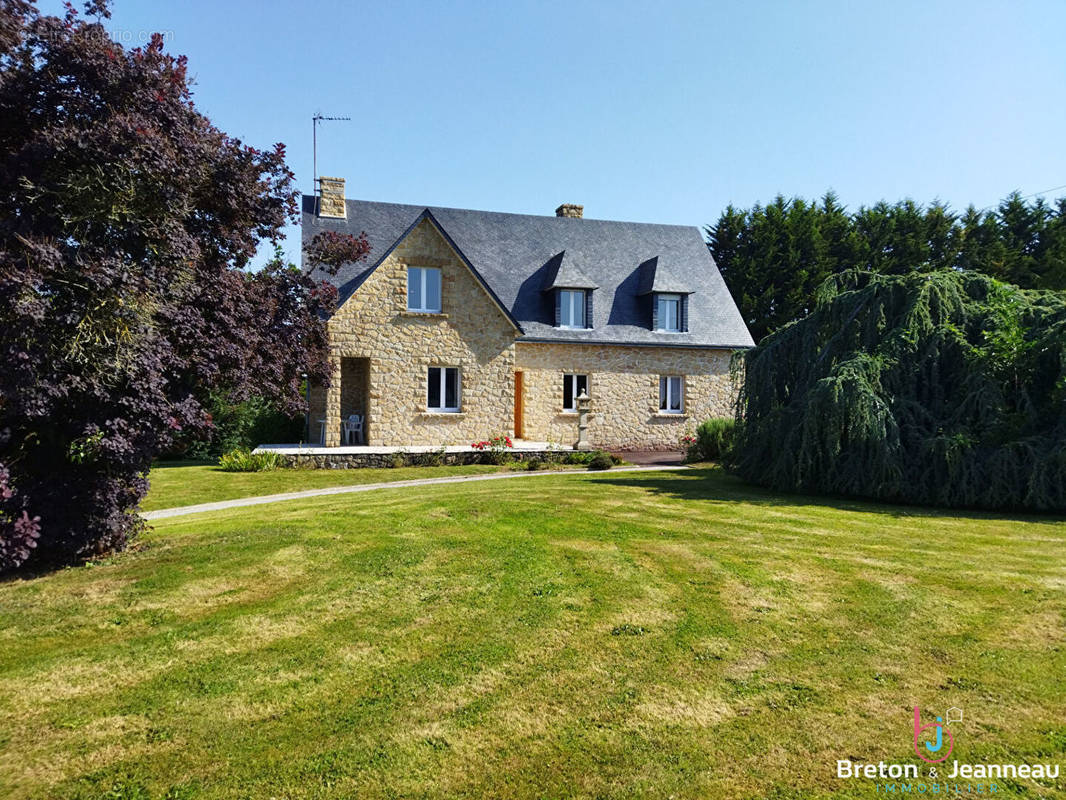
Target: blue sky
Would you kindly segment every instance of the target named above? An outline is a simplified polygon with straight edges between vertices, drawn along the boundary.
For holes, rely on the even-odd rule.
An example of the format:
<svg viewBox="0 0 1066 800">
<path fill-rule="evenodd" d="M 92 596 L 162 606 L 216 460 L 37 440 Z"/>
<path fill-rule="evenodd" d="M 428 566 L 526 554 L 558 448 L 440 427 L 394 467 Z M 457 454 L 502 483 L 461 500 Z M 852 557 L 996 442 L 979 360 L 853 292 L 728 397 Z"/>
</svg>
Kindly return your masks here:
<svg viewBox="0 0 1066 800">
<path fill-rule="evenodd" d="M 700 225 L 713 222 L 729 202 L 744 207 L 785 195 L 819 196 L 831 187 L 850 208 L 884 199 L 944 200 L 955 207 L 992 205 L 1015 188 L 1027 194 L 1066 184 L 1066 2 L 662 2 L 334 2 L 116 0 L 109 30 L 125 44 L 136 44 L 152 29 L 166 32 L 172 52 L 189 55 L 197 105 L 224 130 L 258 147 L 284 141 L 301 190 L 312 190 L 311 118 L 314 113 L 353 117 L 351 122 L 324 123 L 319 134 L 319 173 L 346 177 L 349 198 L 547 214 L 562 202 L 581 203 L 589 217 Z M 298 232 L 293 227 L 285 250 L 298 260 Z"/>
</svg>

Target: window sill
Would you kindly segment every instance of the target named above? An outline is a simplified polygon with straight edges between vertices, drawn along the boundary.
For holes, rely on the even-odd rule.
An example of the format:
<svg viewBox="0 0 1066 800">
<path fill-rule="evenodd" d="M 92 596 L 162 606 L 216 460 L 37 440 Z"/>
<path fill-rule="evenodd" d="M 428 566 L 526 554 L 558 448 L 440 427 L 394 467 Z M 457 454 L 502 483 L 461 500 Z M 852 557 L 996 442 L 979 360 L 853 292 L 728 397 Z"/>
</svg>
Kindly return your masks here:
<svg viewBox="0 0 1066 800">
<path fill-rule="evenodd" d="M 461 418 L 465 416 L 464 412 L 458 411 L 454 412 L 446 411 L 426 411 L 420 412 L 420 417 L 443 418 Z"/>
<path fill-rule="evenodd" d="M 405 309 L 400 312 L 400 316 L 413 317 L 422 317 L 447 319 L 449 315 L 443 312 L 423 311 L 416 311 Z"/>
<path fill-rule="evenodd" d="M 579 416 L 579 411 L 563 410 L 564 411 L 558 412 L 557 416 L 564 417 L 575 417 L 575 418 Z"/>
<path fill-rule="evenodd" d="M 684 420 L 688 418 L 684 412 L 677 413 L 657 412 L 653 414 L 654 418 L 666 420 Z"/>
</svg>

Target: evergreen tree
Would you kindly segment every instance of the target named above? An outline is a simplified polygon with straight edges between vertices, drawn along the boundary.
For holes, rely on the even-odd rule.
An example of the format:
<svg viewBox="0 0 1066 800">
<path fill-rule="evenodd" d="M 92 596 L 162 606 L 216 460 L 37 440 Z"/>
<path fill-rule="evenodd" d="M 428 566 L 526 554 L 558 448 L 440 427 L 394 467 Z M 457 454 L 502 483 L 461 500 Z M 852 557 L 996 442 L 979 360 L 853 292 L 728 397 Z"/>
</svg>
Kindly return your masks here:
<svg viewBox="0 0 1066 800">
<path fill-rule="evenodd" d="M 739 400 L 734 469 L 745 479 L 781 490 L 849 495 L 933 505 L 1066 511 L 1066 298 L 1060 292 L 1020 290 L 980 274 L 950 270 L 892 276 L 852 270 L 830 277 L 820 289 L 814 312 L 770 335 L 744 357 L 745 382 Z"/>
<path fill-rule="evenodd" d="M 938 201 L 925 208 L 909 199 L 891 205 L 883 201 L 849 214 L 829 192 L 818 205 L 796 197 L 788 201 L 780 195 L 766 208 L 757 205 L 748 211 L 729 206 L 715 225 L 706 227 L 710 249 L 756 341 L 811 311 L 818 285 L 828 276 L 856 268 L 893 276 L 947 269 L 974 270 L 1025 288 L 1066 289 L 1066 198 L 1049 207 L 1042 199 L 1029 204 L 1016 193 L 1005 199 L 994 212 L 980 212 L 971 207 L 960 217 Z"/>
</svg>

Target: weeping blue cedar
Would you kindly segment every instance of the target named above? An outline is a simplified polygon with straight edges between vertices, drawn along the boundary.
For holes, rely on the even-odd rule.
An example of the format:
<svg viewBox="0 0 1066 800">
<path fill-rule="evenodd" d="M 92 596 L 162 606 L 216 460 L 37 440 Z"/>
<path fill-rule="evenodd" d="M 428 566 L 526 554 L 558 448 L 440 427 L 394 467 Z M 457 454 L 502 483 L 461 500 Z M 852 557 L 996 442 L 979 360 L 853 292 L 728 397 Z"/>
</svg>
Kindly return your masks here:
<svg viewBox="0 0 1066 800">
<path fill-rule="evenodd" d="M 769 336 L 744 357 L 744 382 L 738 403 L 737 443 L 733 467 L 744 479 L 781 490 L 858 496 L 929 505 L 1066 511 L 1066 293 L 1018 289 L 978 273 L 952 270 L 894 276 L 851 270 L 832 277 L 821 285 L 813 313 Z"/>
</svg>

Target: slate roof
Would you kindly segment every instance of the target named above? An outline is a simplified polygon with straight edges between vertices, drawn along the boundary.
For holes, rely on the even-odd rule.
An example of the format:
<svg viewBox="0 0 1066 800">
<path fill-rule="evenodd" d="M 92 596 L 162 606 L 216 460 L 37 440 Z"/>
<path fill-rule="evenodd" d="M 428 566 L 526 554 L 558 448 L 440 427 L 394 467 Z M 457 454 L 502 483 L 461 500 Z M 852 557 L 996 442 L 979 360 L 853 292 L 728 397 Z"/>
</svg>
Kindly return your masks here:
<svg viewBox="0 0 1066 800">
<path fill-rule="evenodd" d="M 302 235 L 305 242 L 323 229 L 367 235 L 372 249 L 367 262 L 343 266 L 336 276 L 311 273 L 338 286 L 342 302 L 350 296 L 407 232 L 426 216 L 435 222 L 522 331 L 522 340 L 701 347 L 751 347 L 754 343 L 697 227 L 691 227 L 519 214 L 346 200 L 347 219 L 316 217 L 314 196 L 303 196 Z M 555 329 L 552 285 L 577 287 L 574 281 L 595 285 L 593 327 L 587 330 Z M 688 333 L 664 333 L 651 330 L 651 298 L 640 293 L 652 285 L 655 291 L 689 292 Z"/>
<path fill-rule="evenodd" d="M 554 289 L 596 289 L 600 286 L 590 278 L 586 276 L 577 263 L 578 259 L 575 255 L 562 251 L 549 260 L 550 265 L 546 273 L 544 292 Z"/>
<path fill-rule="evenodd" d="M 638 296 L 659 293 L 691 294 L 695 291 L 689 282 L 685 280 L 683 269 L 679 272 L 674 265 L 656 256 L 642 263 L 640 267 L 640 278 L 637 291 Z"/>
</svg>

